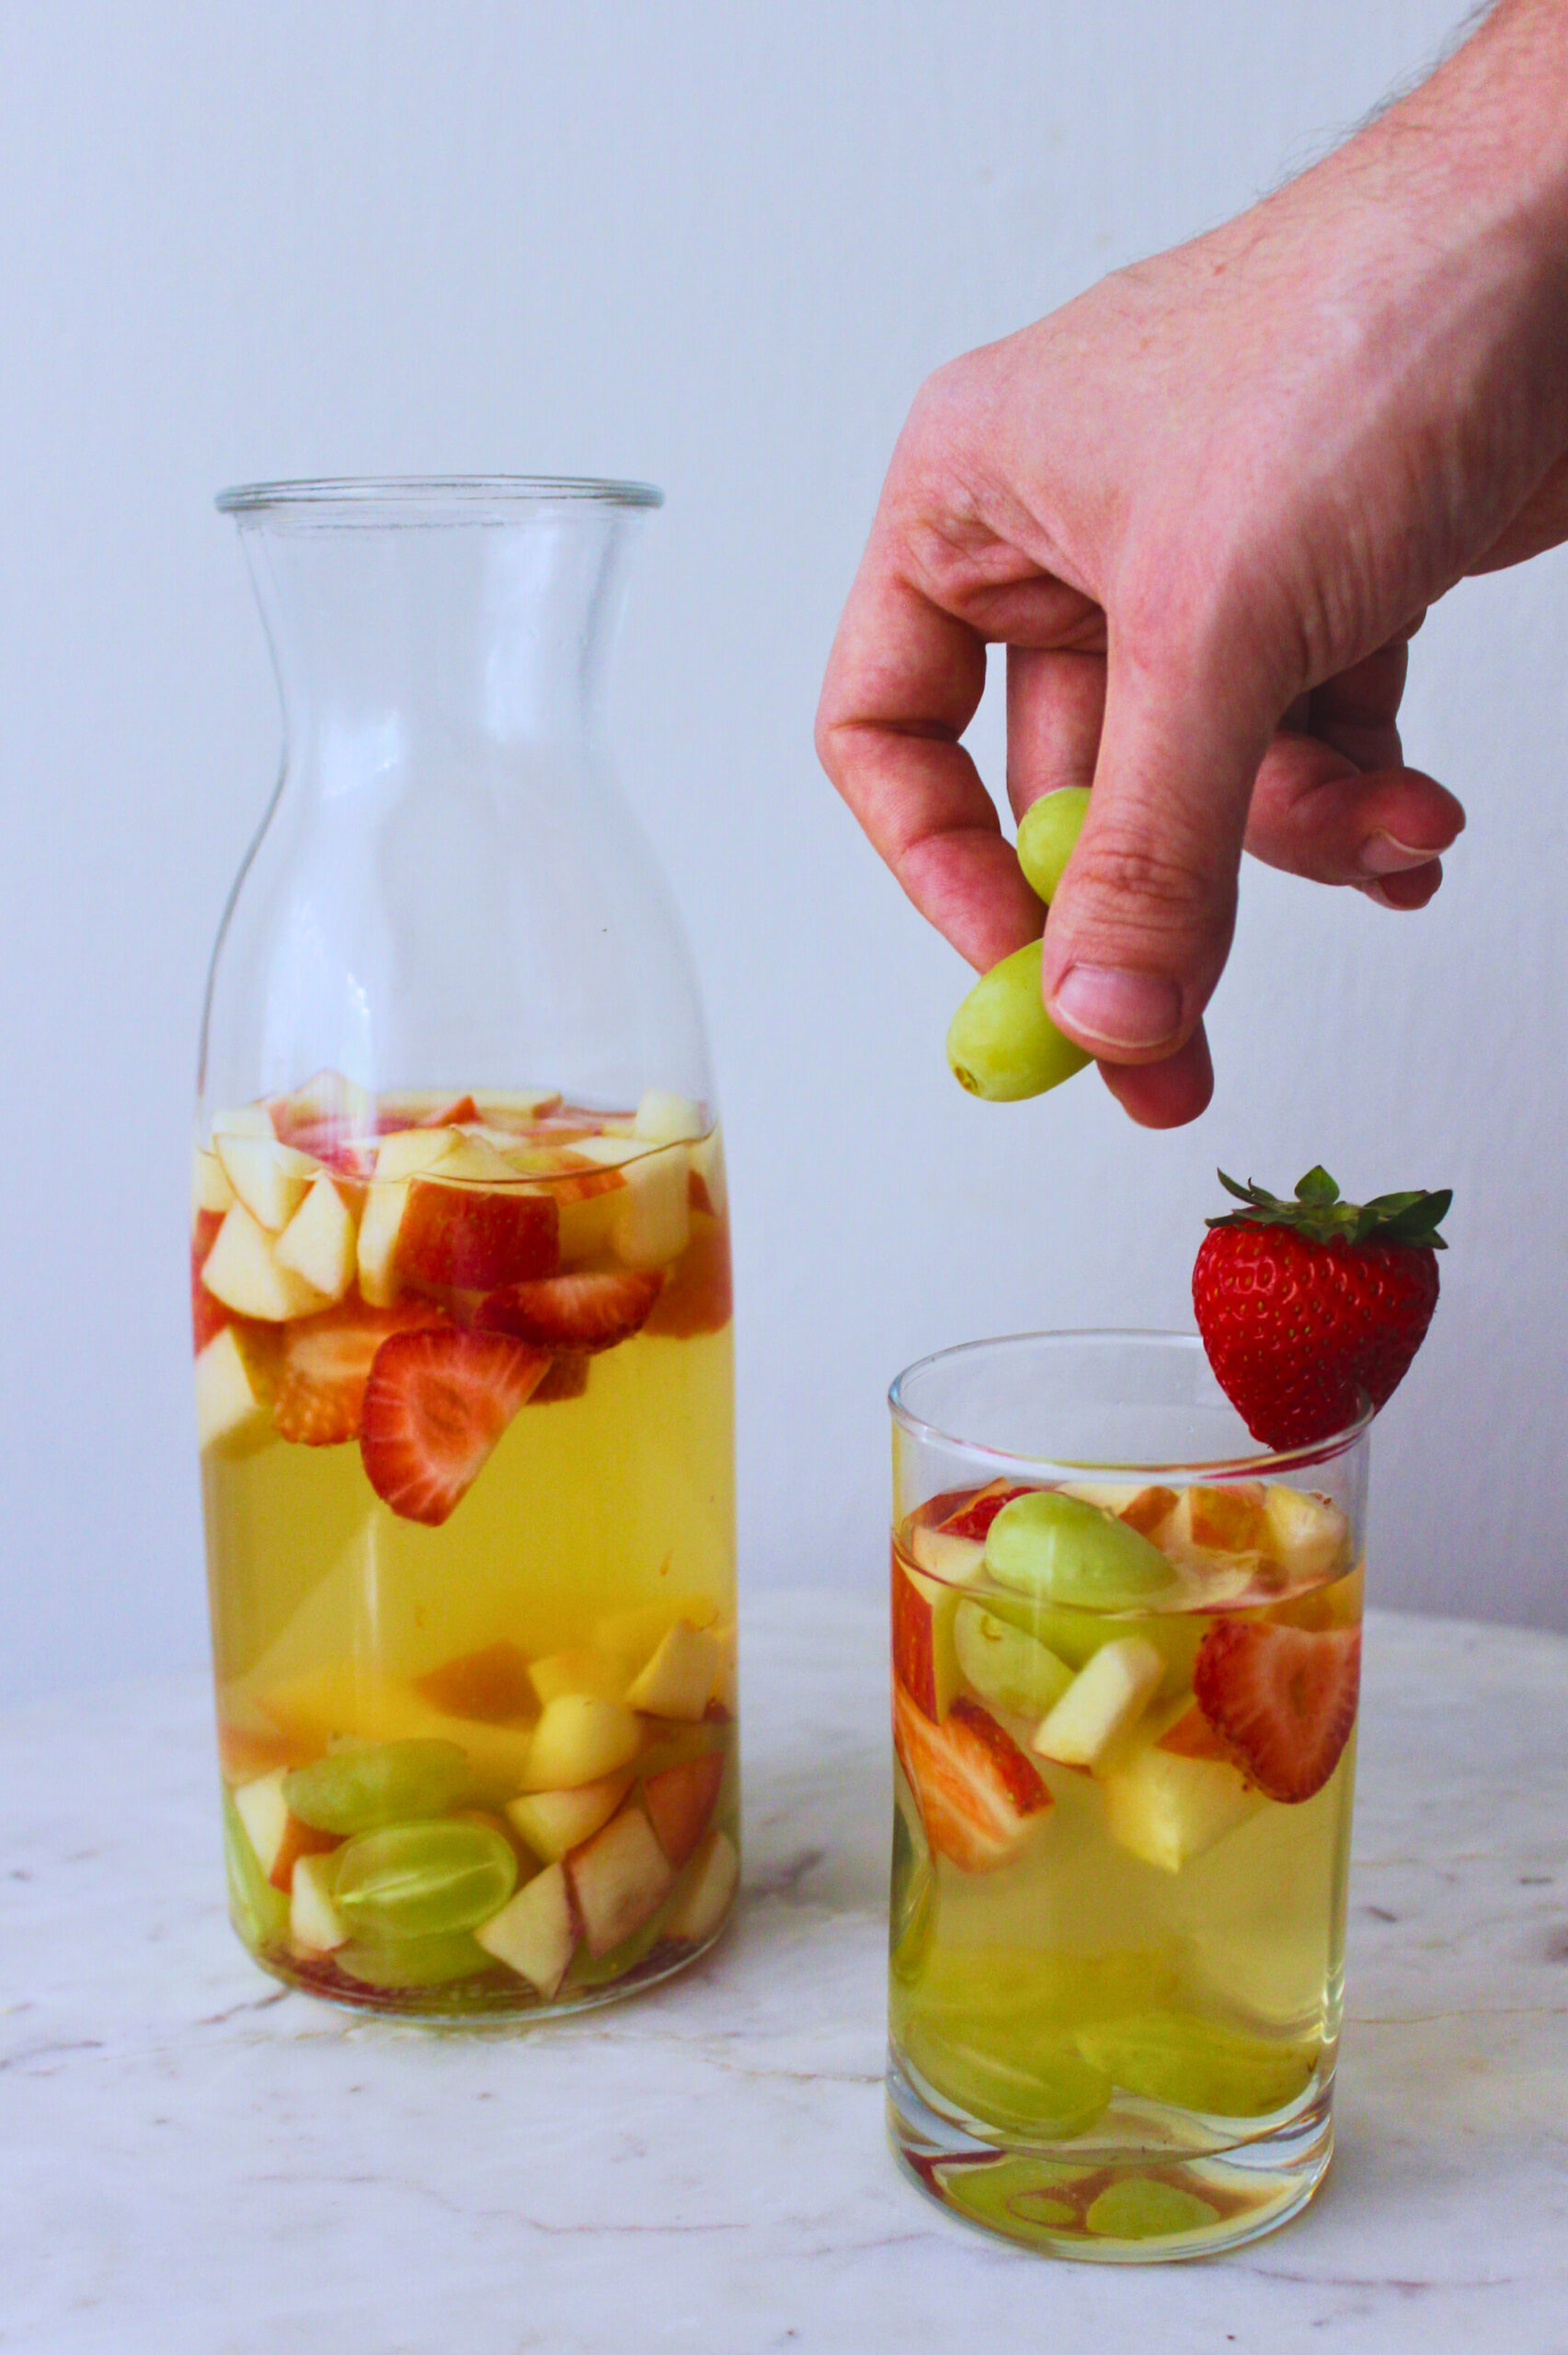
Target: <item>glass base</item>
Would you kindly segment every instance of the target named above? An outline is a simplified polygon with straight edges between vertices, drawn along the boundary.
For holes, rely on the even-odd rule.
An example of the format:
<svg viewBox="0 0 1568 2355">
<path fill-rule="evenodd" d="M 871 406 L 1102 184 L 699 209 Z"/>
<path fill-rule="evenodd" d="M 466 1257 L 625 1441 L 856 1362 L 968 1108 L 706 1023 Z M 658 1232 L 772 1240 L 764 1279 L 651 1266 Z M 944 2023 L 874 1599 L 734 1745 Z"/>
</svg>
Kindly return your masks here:
<svg viewBox="0 0 1568 2355">
<path fill-rule="evenodd" d="M 1333 2152 L 1332 2077 L 1319 2085 L 1287 2120 L 1241 2141 L 1212 2142 L 1191 2115 L 1139 2101 L 1108 2116 L 1091 2137 L 1038 2147 L 985 2140 L 936 2108 L 898 2058 L 890 2053 L 887 2081 L 888 2132 L 902 2169 L 929 2198 L 967 2223 L 1048 2255 L 1104 2263 L 1141 2263 L 1202 2257 L 1243 2245 L 1278 2228 L 1308 2205 L 1327 2173 Z"/>
<path fill-rule="evenodd" d="M 384 1987 L 356 1981 L 334 1967 L 330 1956 L 306 1961 L 284 1950 L 246 1948 L 259 1968 L 294 1990 L 344 2008 L 436 2028 L 506 2030 L 573 2016 L 634 1996 L 683 1971 L 713 1950 L 729 1927 L 727 1918 L 701 1944 L 664 1940 L 613 1978 L 565 1989 L 548 2003 L 532 1995 L 521 1981 L 500 1985 L 486 1978 L 431 1987 Z"/>
</svg>

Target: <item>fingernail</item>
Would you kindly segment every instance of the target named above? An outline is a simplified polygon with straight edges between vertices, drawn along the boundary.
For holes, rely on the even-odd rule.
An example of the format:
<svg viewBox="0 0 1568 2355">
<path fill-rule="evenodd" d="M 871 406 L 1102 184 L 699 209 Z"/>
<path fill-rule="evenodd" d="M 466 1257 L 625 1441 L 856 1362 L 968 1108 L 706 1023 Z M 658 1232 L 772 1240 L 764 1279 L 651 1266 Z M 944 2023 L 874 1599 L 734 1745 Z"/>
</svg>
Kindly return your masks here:
<svg viewBox="0 0 1568 2355">
<path fill-rule="evenodd" d="M 1376 877 L 1408 870 L 1429 862 L 1439 854 L 1430 848 L 1416 848 L 1404 844 L 1386 832 L 1373 833 L 1363 844 L 1360 853 L 1360 864 L 1364 872 Z"/>
<path fill-rule="evenodd" d="M 1165 976 L 1127 970 L 1077 964 L 1070 969 L 1053 994 L 1052 1011 L 1075 1031 L 1115 1047 L 1143 1049 L 1157 1046 L 1175 1035 L 1183 1008 L 1178 986 Z"/>
</svg>

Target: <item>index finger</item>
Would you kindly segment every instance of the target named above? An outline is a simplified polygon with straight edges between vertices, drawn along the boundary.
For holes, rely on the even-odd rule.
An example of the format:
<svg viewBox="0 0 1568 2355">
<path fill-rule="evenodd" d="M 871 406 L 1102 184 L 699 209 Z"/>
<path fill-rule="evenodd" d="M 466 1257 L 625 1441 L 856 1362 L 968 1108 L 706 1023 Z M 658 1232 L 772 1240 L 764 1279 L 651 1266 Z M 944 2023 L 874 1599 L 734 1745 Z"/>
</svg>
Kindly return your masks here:
<svg viewBox="0 0 1568 2355">
<path fill-rule="evenodd" d="M 979 704 L 986 675 L 986 641 L 977 629 L 938 606 L 903 574 L 874 534 L 842 615 L 828 667 L 817 721 L 817 748 L 827 773 L 915 906 L 972 965 L 984 970 L 1042 931 L 1042 911 L 1002 833 L 998 810 L 959 739 Z"/>
</svg>

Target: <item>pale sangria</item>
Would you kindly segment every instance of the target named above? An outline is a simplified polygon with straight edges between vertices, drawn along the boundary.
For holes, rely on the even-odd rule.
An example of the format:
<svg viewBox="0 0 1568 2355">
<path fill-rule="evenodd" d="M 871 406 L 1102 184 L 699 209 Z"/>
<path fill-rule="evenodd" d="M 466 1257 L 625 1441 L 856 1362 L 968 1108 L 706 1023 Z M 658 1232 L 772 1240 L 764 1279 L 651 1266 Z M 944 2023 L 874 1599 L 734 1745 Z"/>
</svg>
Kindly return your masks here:
<svg viewBox="0 0 1568 2355">
<path fill-rule="evenodd" d="M 945 1452 L 914 1410 L 898 1444 L 905 1489 L 892 1543 L 895 1811 L 890 1985 L 890 2112 L 897 2149 L 926 2189 L 971 2220 L 1037 2246 L 1085 2257 L 1198 2255 L 1268 2229 L 1310 2196 L 1329 2160 L 1332 2086 L 1339 2027 L 1362 1614 L 1360 1433 L 1303 1462 L 1116 1477 L 1042 1465 L 913 1497 Z"/>
<path fill-rule="evenodd" d="M 214 1114 L 197 1140 L 192 1236 L 196 1366 L 231 1912 L 256 1959 L 280 1977 L 347 2002 L 440 2017 L 534 2013 L 588 2005 L 681 1966 L 719 1934 L 738 1878 L 731 1297 L 722 1145 L 704 1107 L 653 1090 L 632 1110 L 574 1105 L 544 1090 L 366 1093 L 329 1073 L 289 1094 Z"/>
</svg>

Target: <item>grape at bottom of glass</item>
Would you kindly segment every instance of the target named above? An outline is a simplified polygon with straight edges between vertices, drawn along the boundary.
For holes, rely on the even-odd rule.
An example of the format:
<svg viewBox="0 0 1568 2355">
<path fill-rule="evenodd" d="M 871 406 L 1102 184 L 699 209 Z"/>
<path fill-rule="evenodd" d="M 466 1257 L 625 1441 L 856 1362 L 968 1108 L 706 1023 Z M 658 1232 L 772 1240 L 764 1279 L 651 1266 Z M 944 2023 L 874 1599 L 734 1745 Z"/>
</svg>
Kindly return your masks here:
<svg viewBox="0 0 1568 2355">
<path fill-rule="evenodd" d="M 1276 1455 L 1259 1452 L 1217 1386 L 1196 1338 L 1106 1332 L 1028 1336 L 956 1348 L 910 1368 L 894 1385 L 893 1637 L 895 1778 L 887 2095 L 894 2149 L 921 2188 L 961 2218 L 1044 2252 L 1105 2262 L 1204 2256 L 1272 2231 L 1312 2198 L 1332 2156 L 1360 1653 L 1368 1414 L 1325 1443 Z"/>
</svg>

